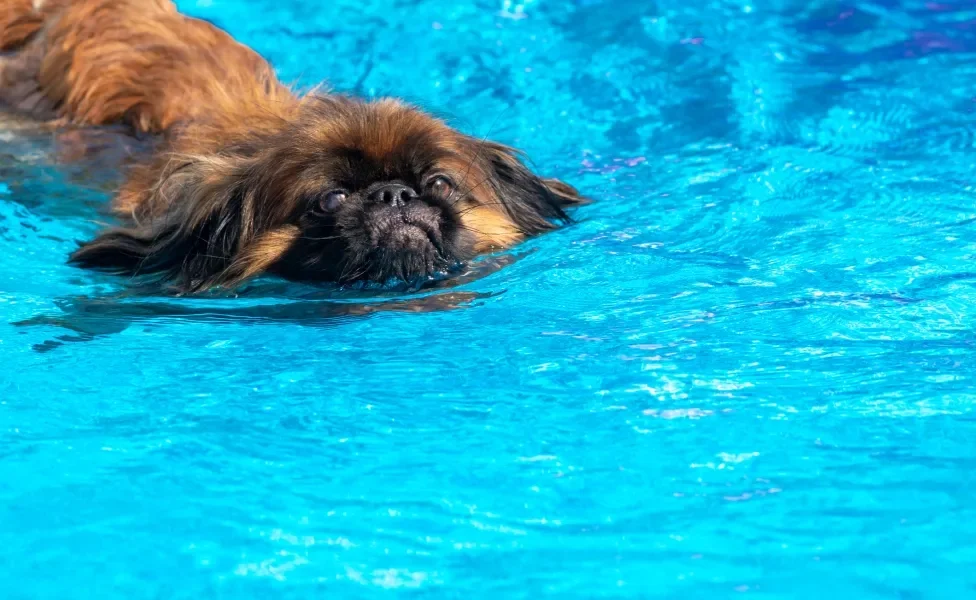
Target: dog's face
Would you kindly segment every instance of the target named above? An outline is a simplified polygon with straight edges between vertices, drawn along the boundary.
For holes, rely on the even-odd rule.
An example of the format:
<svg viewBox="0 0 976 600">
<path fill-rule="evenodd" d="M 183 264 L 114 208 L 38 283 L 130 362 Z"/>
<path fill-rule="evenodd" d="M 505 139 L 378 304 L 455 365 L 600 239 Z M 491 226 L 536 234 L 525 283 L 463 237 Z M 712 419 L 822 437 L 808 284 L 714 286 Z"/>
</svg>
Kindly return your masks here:
<svg viewBox="0 0 976 600">
<path fill-rule="evenodd" d="M 230 286 L 265 271 L 294 279 L 342 282 L 412 280 L 430 275 L 485 252 L 505 248 L 568 219 L 564 208 L 582 201 L 576 190 L 559 181 L 536 177 L 509 148 L 466 136 L 422 112 L 393 101 L 367 103 L 331 96 L 305 100 L 291 117 L 249 129 L 245 123 L 237 140 L 208 152 L 182 151 L 168 162 L 147 167 L 129 181 L 129 202 L 139 225 L 107 231 L 75 253 L 73 260 L 82 265 L 131 273 L 162 273 L 185 291 L 197 291 L 217 285 Z M 204 130 L 186 139 L 204 139 L 208 133 Z"/>
</svg>

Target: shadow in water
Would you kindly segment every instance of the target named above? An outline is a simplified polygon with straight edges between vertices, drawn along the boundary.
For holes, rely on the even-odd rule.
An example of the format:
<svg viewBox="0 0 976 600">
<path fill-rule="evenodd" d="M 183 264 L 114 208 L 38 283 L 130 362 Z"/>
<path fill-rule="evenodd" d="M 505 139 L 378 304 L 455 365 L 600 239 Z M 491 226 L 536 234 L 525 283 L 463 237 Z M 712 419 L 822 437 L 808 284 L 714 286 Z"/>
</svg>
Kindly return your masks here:
<svg viewBox="0 0 976 600">
<path fill-rule="evenodd" d="M 129 302 L 116 298 L 77 298 L 58 302 L 59 314 L 43 314 L 12 324 L 18 327 L 51 326 L 68 330 L 73 333 L 60 335 L 33 346 L 37 352 L 48 352 L 68 343 L 89 341 L 121 332 L 135 324 L 162 320 L 199 323 L 206 322 L 245 324 L 272 323 L 287 323 L 318 328 L 336 326 L 351 319 L 365 317 L 386 312 L 407 312 L 424 313 L 462 309 L 477 301 L 492 297 L 492 293 L 449 292 L 441 294 L 375 302 L 297 301 L 274 304 L 235 307 L 226 305 L 192 306 L 176 302 Z"/>
<path fill-rule="evenodd" d="M 232 297 L 213 295 L 201 298 L 168 298 L 152 293 L 151 288 L 132 288 L 119 293 L 97 297 L 80 296 L 55 300 L 58 312 L 46 312 L 12 324 L 26 333 L 34 327 L 53 327 L 69 331 L 33 346 L 37 352 L 50 352 L 68 343 L 85 342 L 119 333 L 136 324 L 169 322 L 255 324 L 282 323 L 321 328 L 338 326 L 353 319 L 369 317 L 381 313 L 429 313 L 467 308 L 503 292 L 450 291 L 450 289 L 482 278 L 518 260 L 521 255 L 503 255 L 480 261 L 451 277 L 408 287 L 373 289 L 348 289 L 308 286 L 276 281 L 257 282 Z"/>
</svg>

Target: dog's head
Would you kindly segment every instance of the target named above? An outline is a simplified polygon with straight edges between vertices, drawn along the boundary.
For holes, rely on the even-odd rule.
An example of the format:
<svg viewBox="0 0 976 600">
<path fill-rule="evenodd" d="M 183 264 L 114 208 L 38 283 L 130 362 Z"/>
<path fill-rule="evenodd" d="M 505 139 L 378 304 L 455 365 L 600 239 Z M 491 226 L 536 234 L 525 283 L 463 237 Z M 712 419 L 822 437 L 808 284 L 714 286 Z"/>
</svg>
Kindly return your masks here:
<svg viewBox="0 0 976 600">
<path fill-rule="evenodd" d="M 199 291 L 215 286 L 233 286 L 264 271 L 295 279 L 343 282 L 405 280 L 426 276 L 481 253 L 503 249 L 568 219 L 565 208 L 583 201 L 575 189 L 562 182 L 533 175 L 511 148 L 466 136 L 418 110 L 391 100 L 367 103 L 336 96 L 306 98 L 290 115 L 239 125 L 233 136 L 224 129 L 198 131 L 166 158 L 142 168 L 121 192 L 122 205 L 132 208 L 133 225 L 109 230 L 82 246 L 71 258 L 77 264 L 132 274 L 159 273 L 185 291 Z M 225 144 L 201 151 L 202 139 L 231 135 Z"/>
</svg>

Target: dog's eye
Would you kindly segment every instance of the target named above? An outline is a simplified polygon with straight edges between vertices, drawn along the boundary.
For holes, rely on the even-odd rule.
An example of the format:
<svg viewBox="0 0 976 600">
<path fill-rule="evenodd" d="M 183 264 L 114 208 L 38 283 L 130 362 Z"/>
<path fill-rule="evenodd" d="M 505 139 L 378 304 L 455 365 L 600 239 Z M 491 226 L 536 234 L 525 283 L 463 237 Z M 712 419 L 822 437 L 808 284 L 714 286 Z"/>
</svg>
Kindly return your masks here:
<svg viewBox="0 0 976 600">
<path fill-rule="evenodd" d="M 438 176 L 431 180 L 428 186 L 432 194 L 445 199 L 454 193 L 455 187 L 452 181 L 446 177 L 442 176 Z"/>
<path fill-rule="evenodd" d="M 344 190 L 332 190 L 318 197 L 316 208 L 321 212 L 330 212 L 334 211 L 347 199 L 348 195 Z"/>
</svg>

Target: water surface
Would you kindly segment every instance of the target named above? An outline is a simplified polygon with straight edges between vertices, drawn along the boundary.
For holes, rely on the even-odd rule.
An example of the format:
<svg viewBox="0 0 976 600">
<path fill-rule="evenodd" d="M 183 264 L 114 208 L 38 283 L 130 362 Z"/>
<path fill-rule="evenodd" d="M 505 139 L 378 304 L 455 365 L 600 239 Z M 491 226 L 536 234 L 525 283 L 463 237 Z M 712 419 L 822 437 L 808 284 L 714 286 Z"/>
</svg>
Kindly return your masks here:
<svg viewBox="0 0 976 600">
<path fill-rule="evenodd" d="M 63 264 L 76 241 L 93 233 L 117 177 L 115 165 L 141 149 L 112 131 L 56 134 L 6 119 L 0 129 L 0 582 L 4 598 L 173 598 L 469 597 L 851 598 L 964 598 L 976 595 L 976 400 L 974 138 L 976 85 L 976 7 L 967 2 L 515 0 L 183 0 L 180 8 L 221 25 L 272 60 L 283 78 L 304 87 L 328 79 L 335 88 L 368 96 L 399 95 L 450 119 L 464 131 L 522 147 L 539 171 L 570 181 L 599 202 L 578 212 L 577 224 L 471 266 L 461 277 L 421 291 L 360 292 L 258 281 L 235 297 L 169 298 Z"/>
</svg>

